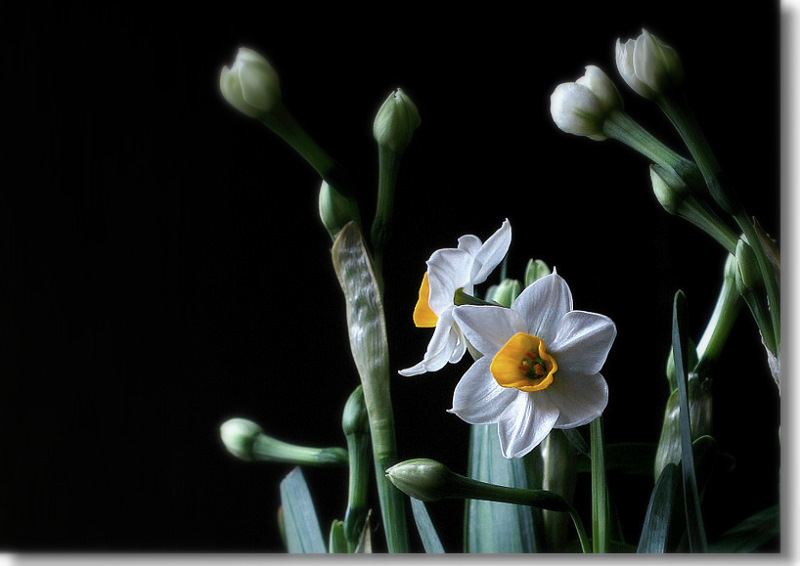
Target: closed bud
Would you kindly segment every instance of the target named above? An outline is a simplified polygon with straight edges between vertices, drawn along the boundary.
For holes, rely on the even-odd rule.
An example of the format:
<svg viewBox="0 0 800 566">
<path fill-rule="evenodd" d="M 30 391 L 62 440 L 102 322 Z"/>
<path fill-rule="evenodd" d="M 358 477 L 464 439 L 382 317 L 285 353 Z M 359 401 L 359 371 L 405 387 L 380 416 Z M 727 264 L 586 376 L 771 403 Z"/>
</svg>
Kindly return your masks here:
<svg viewBox="0 0 800 566">
<path fill-rule="evenodd" d="M 352 221 L 359 222 L 360 218 L 358 206 L 354 200 L 346 197 L 336 190 L 331 187 L 327 182 L 323 181 L 321 185 L 318 202 L 320 219 L 334 240 L 339 231 L 349 222 Z"/>
<path fill-rule="evenodd" d="M 511 307 L 514 301 L 520 293 L 522 289 L 520 281 L 513 279 L 504 279 L 500 284 L 494 287 L 490 300 L 495 302 L 505 307 Z"/>
<path fill-rule="evenodd" d="M 238 52 L 235 62 L 231 68 L 224 66 L 220 75 L 220 90 L 225 99 L 236 109 L 253 118 L 261 118 L 270 113 L 275 106 L 281 102 L 281 93 L 278 75 L 267 60 L 257 52 L 241 47 Z"/>
<path fill-rule="evenodd" d="M 616 46 L 616 61 L 619 73 L 628 85 L 636 92 L 645 98 L 652 99 L 681 84 L 684 77 L 682 64 L 676 50 L 645 30 L 635 39 L 631 39 L 624 43 L 617 39 Z"/>
<path fill-rule="evenodd" d="M 539 259 L 530 259 L 526 267 L 524 278 L 525 286 L 526 287 L 530 285 L 535 281 L 547 275 L 551 275 L 551 271 L 548 265 L 543 261 Z"/>
<path fill-rule="evenodd" d="M 264 434 L 263 430 L 256 422 L 241 418 L 233 418 L 222 424 L 220 428 L 220 437 L 227 450 L 233 455 L 242 460 L 247 461 L 252 461 L 255 459 L 253 455 L 253 448 L 257 437 Z"/>
<path fill-rule="evenodd" d="M 736 286 L 740 293 L 757 290 L 764 286 L 759 265 L 754 252 L 748 243 L 741 239 L 737 242 L 736 253 L 736 263 L 737 267 L 736 276 Z"/>
<path fill-rule="evenodd" d="M 400 88 L 389 95 L 376 114 L 373 125 L 373 134 L 379 146 L 384 147 L 396 152 L 401 152 L 409 145 L 414 130 L 422 123 L 416 105 Z"/>
<path fill-rule="evenodd" d="M 386 470 L 386 477 L 401 491 L 410 496 L 423 501 L 435 501 L 451 495 L 450 485 L 453 481 L 454 475 L 448 468 L 439 462 L 430 459 L 420 458 L 401 462 L 392 466 Z"/>
<path fill-rule="evenodd" d="M 623 106 L 621 97 L 615 85 L 601 69 L 593 65 L 588 65 L 584 76 L 573 82 L 559 84 L 551 95 L 551 104 L 550 108 L 552 117 L 557 126 L 564 132 L 588 137 L 597 141 L 604 141 L 607 137 L 603 132 L 603 125 L 610 113 L 616 110 L 622 110 Z"/>
<path fill-rule="evenodd" d="M 671 214 L 678 214 L 681 204 L 688 194 L 688 189 L 686 184 L 676 175 L 670 171 L 658 165 L 654 164 L 650 166 L 650 174 L 653 191 L 657 199 L 664 209 Z"/>
</svg>

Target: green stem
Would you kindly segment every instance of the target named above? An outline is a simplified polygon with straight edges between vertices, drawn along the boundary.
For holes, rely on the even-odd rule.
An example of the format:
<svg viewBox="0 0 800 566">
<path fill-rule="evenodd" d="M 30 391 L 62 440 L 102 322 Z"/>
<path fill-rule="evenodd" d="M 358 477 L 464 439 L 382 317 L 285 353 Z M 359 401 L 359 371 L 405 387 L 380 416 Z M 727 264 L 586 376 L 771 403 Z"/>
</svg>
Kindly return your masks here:
<svg viewBox="0 0 800 566">
<path fill-rule="evenodd" d="M 667 96 L 661 96 L 655 101 L 673 124 L 685 143 L 702 174 L 710 193 L 719 206 L 733 217 L 755 253 L 766 289 L 768 299 L 772 331 L 777 349 L 774 354 L 779 356 L 780 342 L 780 295 L 772 266 L 762 242 L 757 233 L 752 221 L 748 217 L 735 190 L 725 185 L 722 170 L 695 117 L 689 106 L 684 93 L 680 91 L 671 93 Z"/>
<path fill-rule="evenodd" d="M 591 553 L 591 545 L 582 521 L 575 508 L 558 494 L 544 490 L 522 489 L 495 485 L 454 474 L 458 479 L 451 493 L 446 497 L 487 500 L 520 505 L 528 505 L 547 510 L 567 513 L 573 521 L 583 552 Z"/>
<path fill-rule="evenodd" d="M 765 285 L 768 302 L 769 319 L 771 323 L 771 331 L 774 345 L 773 354 L 779 357 L 781 340 L 780 303 L 780 293 L 772 266 L 762 242 L 755 229 L 753 224 L 743 212 L 734 217 L 754 252 Z"/>
<path fill-rule="evenodd" d="M 730 253 L 735 253 L 736 247 L 739 237 L 730 227 L 726 224 L 706 205 L 692 196 L 691 196 L 679 205 L 677 213 L 682 217 L 705 232 L 713 238 L 725 249 Z"/>
<path fill-rule="evenodd" d="M 689 186 L 694 187 L 699 174 L 697 167 L 694 163 L 678 154 L 666 146 L 636 122 L 626 113 L 622 111 L 616 110 L 609 114 L 603 125 L 603 133 L 610 138 L 615 139 L 627 145 L 662 167 L 673 172 Z"/>
<path fill-rule="evenodd" d="M 718 359 L 741 309 L 742 299 L 736 288 L 733 261 L 733 256 L 729 256 L 725 266 L 723 281 L 714 310 L 708 322 L 705 330 L 696 348 L 698 361 L 693 371 L 701 376 L 708 371 L 708 366 Z"/>
<path fill-rule="evenodd" d="M 379 165 L 378 196 L 375 216 L 371 230 L 371 240 L 374 252 L 376 271 L 381 272 L 383 253 L 391 224 L 395 190 L 401 157 L 401 153 L 379 146 Z"/>
<path fill-rule="evenodd" d="M 294 149 L 330 186 L 344 196 L 354 201 L 355 197 L 355 191 L 344 170 L 300 125 L 282 103 L 261 119 L 262 123 L 268 127 Z"/>
<path fill-rule="evenodd" d="M 591 447 L 591 473 L 592 495 L 592 545 L 594 553 L 609 553 L 609 528 L 610 518 L 604 452 L 604 444 L 602 428 L 602 417 L 598 417 L 590 423 Z"/>
</svg>

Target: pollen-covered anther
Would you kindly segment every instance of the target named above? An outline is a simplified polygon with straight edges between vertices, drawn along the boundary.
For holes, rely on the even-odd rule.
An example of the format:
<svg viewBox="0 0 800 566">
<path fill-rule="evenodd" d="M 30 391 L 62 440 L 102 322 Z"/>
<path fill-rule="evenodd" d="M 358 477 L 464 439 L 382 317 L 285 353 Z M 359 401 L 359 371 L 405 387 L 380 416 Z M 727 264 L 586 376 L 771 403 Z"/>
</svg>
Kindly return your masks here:
<svg viewBox="0 0 800 566">
<path fill-rule="evenodd" d="M 495 356 L 490 366 L 490 370 L 497 383 L 504 387 L 512 387 L 527 392 L 532 392 L 544 390 L 552 383 L 558 368 L 556 361 L 546 350 L 546 345 L 540 338 L 521 332 L 511 337 Z"/>
</svg>

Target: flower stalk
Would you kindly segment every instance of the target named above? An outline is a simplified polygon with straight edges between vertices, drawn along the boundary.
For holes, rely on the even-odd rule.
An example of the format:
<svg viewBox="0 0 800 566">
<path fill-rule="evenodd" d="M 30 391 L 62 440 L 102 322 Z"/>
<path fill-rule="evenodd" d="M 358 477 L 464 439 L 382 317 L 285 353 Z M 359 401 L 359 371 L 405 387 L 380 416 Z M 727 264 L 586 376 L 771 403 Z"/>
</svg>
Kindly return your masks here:
<svg viewBox="0 0 800 566">
<path fill-rule="evenodd" d="M 362 235 L 357 225 L 351 221 L 339 232 L 331 251 L 334 268 L 345 299 L 348 332 L 351 350 L 361 381 L 368 418 L 381 512 L 389 553 L 408 553 L 409 544 L 403 495 L 384 477 L 384 471 L 397 462 L 394 416 L 390 393 L 388 350 L 385 319 L 382 300 L 371 259 Z"/>
<path fill-rule="evenodd" d="M 543 509 L 567 513 L 572 520 L 584 552 L 591 552 L 591 546 L 581 519 L 576 510 L 561 495 L 545 490 L 522 489 L 496 485 L 469 478 L 453 472 L 441 463 L 430 459 L 420 458 L 401 462 L 387 469 L 386 476 L 396 487 L 408 495 L 423 501 L 434 501 L 447 498 L 486 500 L 519 505 L 527 505 Z"/>
<path fill-rule="evenodd" d="M 255 422 L 240 418 L 233 418 L 222 424 L 220 428 L 220 436 L 227 450 L 233 455 L 242 460 L 247 461 L 277 462 L 297 465 L 320 466 L 341 466 L 347 463 L 347 451 L 341 447 L 313 448 L 291 444 L 266 435 L 261 427 Z"/>
<path fill-rule="evenodd" d="M 368 502 L 370 462 L 370 442 L 369 419 L 363 392 L 363 386 L 359 385 L 347 400 L 342 417 L 342 426 L 347 442 L 349 465 L 348 502 L 343 526 L 349 552 L 354 552 L 358 547 L 363 537 L 366 520 L 369 511 Z"/>
</svg>

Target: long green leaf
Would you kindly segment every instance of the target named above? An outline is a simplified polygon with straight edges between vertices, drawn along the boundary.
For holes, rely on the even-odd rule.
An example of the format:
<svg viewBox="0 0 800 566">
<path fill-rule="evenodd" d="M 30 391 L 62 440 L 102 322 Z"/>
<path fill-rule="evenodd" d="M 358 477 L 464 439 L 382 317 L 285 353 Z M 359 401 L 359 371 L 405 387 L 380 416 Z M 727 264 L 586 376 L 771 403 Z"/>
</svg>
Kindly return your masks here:
<svg viewBox="0 0 800 566">
<path fill-rule="evenodd" d="M 681 526 L 677 522 L 682 513 L 682 499 L 681 476 L 680 470 L 675 463 L 667 463 L 663 469 L 651 495 L 642 530 L 637 551 L 641 553 L 662 553 L 667 552 Z"/>
<path fill-rule="evenodd" d="M 382 297 L 366 244 L 357 224 L 349 222 L 339 233 L 331 249 L 333 265 L 345 298 L 347 325 L 351 350 L 361 381 L 369 419 L 378 491 L 385 533 L 389 552 L 396 553 L 409 552 L 404 495 L 391 484 L 385 476 L 385 470 L 397 462 L 393 411 L 390 395 L 388 344 Z"/>
<path fill-rule="evenodd" d="M 605 445 L 605 461 L 606 471 L 640 475 L 648 475 L 652 474 L 654 460 L 656 452 L 656 444 L 648 443 L 615 443 Z M 589 455 L 580 454 L 576 461 L 576 471 L 582 473 L 591 471 L 591 459 Z"/>
<path fill-rule="evenodd" d="M 426 553 L 444 553 L 445 551 L 428 513 L 425 503 L 418 499 L 411 497 L 411 502 L 413 515 Z"/>
<path fill-rule="evenodd" d="M 780 535 L 780 505 L 774 505 L 752 516 L 722 535 L 721 539 L 711 546 L 712 552 L 725 553 L 747 553 L 756 551 L 765 544 L 771 541 Z"/>
<path fill-rule="evenodd" d="M 327 548 L 321 530 L 311 495 L 301 470 L 298 466 L 280 482 L 280 490 L 286 541 L 289 553 L 327 553 Z"/>
<path fill-rule="evenodd" d="M 537 548 L 534 532 L 534 517 L 531 507 L 498 502 L 469 499 L 466 503 L 465 530 L 465 553 L 523 553 L 536 552 Z M 493 484 L 524 489 L 528 489 L 528 478 L 524 459 L 505 459 L 501 453 L 496 425 L 472 425 L 471 430 L 469 471 L 469 478 Z"/>
<path fill-rule="evenodd" d="M 683 478 L 683 487 L 687 529 L 690 551 L 695 552 L 708 552 L 707 544 L 700 504 L 700 500 L 695 473 L 694 458 L 692 446 L 690 412 L 687 380 L 688 356 L 688 342 L 686 330 L 686 298 L 682 291 L 678 291 L 675 295 L 673 309 L 673 322 L 672 343 L 674 356 L 676 380 L 678 386 L 680 410 L 681 447 Z"/>
</svg>

